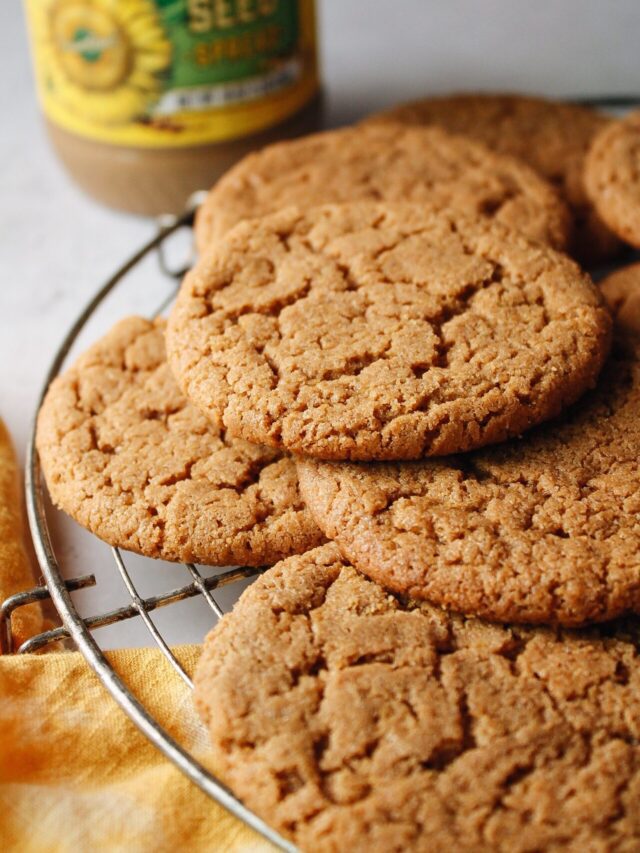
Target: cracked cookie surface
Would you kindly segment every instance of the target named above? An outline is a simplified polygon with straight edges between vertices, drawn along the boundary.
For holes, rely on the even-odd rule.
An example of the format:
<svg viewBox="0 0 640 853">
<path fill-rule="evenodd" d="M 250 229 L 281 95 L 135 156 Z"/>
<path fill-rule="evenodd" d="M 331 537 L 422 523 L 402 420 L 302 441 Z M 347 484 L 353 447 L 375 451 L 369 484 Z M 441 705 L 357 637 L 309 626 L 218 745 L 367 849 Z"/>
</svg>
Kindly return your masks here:
<svg viewBox="0 0 640 853">
<path fill-rule="evenodd" d="M 528 165 L 557 188 L 571 210 L 575 226 L 571 249 L 583 263 L 598 262 L 614 255 L 620 248 L 619 240 L 605 224 L 588 198 L 584 181 L 585 157 L 595 136 L 612 122 L 610 118 L 588 107 L 520 95 L 462 94 L 418 100 L 369 117 L 366 122 L 376 123 L 394 121 L 410 126 L 436 125 L 452 133 L 465 135 L 483 144 L 495 152 L 516 157 Z"/>
<path fill-rule="evenodd" d="M 196 242 L 201 251 L 241 220 L 262 216 L 289 205 L 297 205 L 305 209 L 317 205 L 367 200 L 424 202 L 441 209 L 452 208 L 482 219 L 495 219 L 520 230 L 530 238 L 564 250 L 569 240 L 570 220 L 567 208 L 555 190 L 533 170 L 516 159 L 491 152 L 482 145 L 465 138 L 453 136 L 438 128 L 410 128 L 397 126 L 355 127 L 321 133 L 269 146 L 246 157 L 224 175 L 211 191 L 198 213 L 196 224 Z"/>
<path fill-rule="evenodd" d="M 640 845 L 640 670 L 638 624 L 615 623 L 588 631 L 504 627 L 452 615 L 432 606 L 396 599 L 348 565 L 331 543 L 276 565 L 254 583 L 208 637 L 196 673 L 196 703 L 212 741 L 214 770 L 246 804 L 305 851 L 366 851 L 377 852 L 452 850 L 522 853 L 533 851 L 636 850 Z"/>
<path fill-rule="evenodd" d="M 568 258 L 501 225 L 415 205 L 362 203 L 301 211 L 295 207 L 238 226 L 210 249 L 184 281 L 168 329 L 169 362 L 188 397 L 212 419 L 243 439 L 325 459 L 403 459 L 445 454 L 500 441 L 556 414 L 594 383 L 609 345 L 610 316 L 593 284 Z"/>
<path fill-rule="evenodd" d="M 632 113 L 618 121 L 612 122 L 599 133 L 593 142 L 586 161 L 585 172 L 587 190 L 601 217 L 616 234 L 636 248 L 640 247 L 640 111 Z"/>
<path fill-rule="evenodd" d="M 392 465 L 343 465 L 298 461 L 301 492 L 320 526 L 358 568 L 388 588 L 467 613 L 501 621 L 578 624 L 609 619 L 628 611 L 640 612 L 640 369 L 639 321 L 631 309 L 638 306 L 640 278 L 605 284 L 605 292 L 617 314 L 613 352 L 596 387 L 557 421 L 538 427 L 518 441 L 458 457 Z"/>
<path fill-rule="evenodd" d="M 265 565 L 318 544 L 324 539 L 300 499 L 294 463 L 274 450 L 227 438 L 184 398 L 171 374 L 165 355 L 164 322 L 132 317 L 122 321 L 78 359 L 75 365 L 52 383 L 38 418 L 37 445 L 50 494 L 56 505 L 109 544 L 156 558 L 222 565 L 236 564 Z"/>
</svg>

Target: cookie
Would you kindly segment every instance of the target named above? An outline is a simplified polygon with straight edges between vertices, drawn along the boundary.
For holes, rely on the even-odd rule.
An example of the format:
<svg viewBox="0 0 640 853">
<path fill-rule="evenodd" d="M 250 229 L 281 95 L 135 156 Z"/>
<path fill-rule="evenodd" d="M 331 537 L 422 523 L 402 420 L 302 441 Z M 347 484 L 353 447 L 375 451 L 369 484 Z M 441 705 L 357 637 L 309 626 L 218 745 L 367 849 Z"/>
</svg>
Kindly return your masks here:
<svg viewBox="0 0 640 853">
<path fill-rule="evenodd" d="M 251 441 L 325 459 L 405 459 L 461 451 L 502 440 L 556 414 L 594 383 L 608 348 L 610 317 L 591 281 L 568 258 L 499 224 L 446 212 L 429 211 L 424 205 L 365 203 L 302 210 L 291 208 L 238 226 L 217 243 L 186 278 L 170 320 L 168 338 L 169 360 L 188 398 L 232 434 Z"/>
<path fill-rule="evenodd" d="M 638 297 L 638 287 L 613 303 L 620 311 L 612 353 L 597 387 L 559 420 L 532 431 L 518 441 L 463 456 L 414 464 L 370 466 L 301 462 L 298 467 L 302 495 L 325 534 L 336 540 L 345 556 L 361 570 L 387 588 L 464 612 L 499 621 L 577 625 L 610 619 L 629 611 L 640 612 L 640 370 L 640 338 L 625 318 L 624 307 Z"/>
<path fill-rule="evenodd" d="M 154 558 L 219 565 L 235 564 L 264 565 L 319 544 L 323 538 L 300 499 L 293 461 L 272 450 L 228 438 L 193 407 L 180 392 L 166 361 L 163 323 L 132 317 L 120 322 L 51 385 L 38 418 L 37 445 L 49 491 L 55 504 L 106 542 Z"/>
<path fill-rule="evenodd" d="M 305 851 L 347 851 L 371 853 L 454 851 L 521 853 L 536 851 L 630 851 L 640 849 L 640 638 L 637 624 L 614 624 L 586 632 L 504 627 L 451 615 L 429 605 L 398 600 L 348 566 L 333 543 L 276 565 L 245 591 L 233 611 L 208 636 L 196 673 L 196 704 L 211 736 L 214 770 L 247 805 Z"/>
<path fill-rule="evenodd" d="M 367 200 L 426 202 L 441 209 L 450 207 L 480 218 L 494 219 L 519 229 L 529 237 L 561 249 L 567 246 L 570 227 L 569 212 L 552 187 L 524 164 L 514 159 L 492 153 L 483 146 L 461 137 L 455 137 L 438 128 L 408 128 L 391 125 L 380 127 L 358 127 L 326 132 L 270 146 L 243 159 L 216 184 L 201 208 L 196 223 L 196 242 L 201 251 L 239 221 L 268 214 L 294 204 L 306 209 L 316 205 Z"/>
<path fill-rule="evenodd" d="M 575 226 L 571 250 L 583 263 L 594 263 L 614 256 L 620 249 L 620 242 L 604 223 L 588 199 L 584 184 L 584 161 L 591 142 L 600 130 L 611 123 L 606 116 L 587 107 L 519 95 L 461 94 L 451 96 L 428 98 L 405 104 L 368 118 L 367 123 L 399 122 L 408 126 L 439 126 L 452 133 L 465 135 L 481 143 L 494 152 L 519 158 L 557 188 L 572 212 Z"/>
<path fill-rule="evenodd" d="M 640 338 L 640 262 L 619 269 L 609 275 L 599 282 L 599 287 L 606 301 L 611 308 L 616 318 L 616 324 L 627 332 L 636 335 Z"/>
<path fill-rule="evenodd" d="M 640 247 L 640 111 L 630 114 L 621 120 L 611 123 L 601 130 L 593 142 L 586 160 L 585 172 L 587 191 L 602 218 L 617 235 L 636 248 Z"/>
<path fill-rule="evenodd" d="M 0 605 L 12 595 L 32 589 L 36 584 L 24 542 L 26 526 L 22 509 L 22 497 L 20 491 L 20 471 L 9 434 L 2 420 L 0 418 Z M 49 627 L 45 622 L 40 603 L 35 603 L 15 609 L 11 619 L 14 650 L 30 638 Z"/>
</svg>

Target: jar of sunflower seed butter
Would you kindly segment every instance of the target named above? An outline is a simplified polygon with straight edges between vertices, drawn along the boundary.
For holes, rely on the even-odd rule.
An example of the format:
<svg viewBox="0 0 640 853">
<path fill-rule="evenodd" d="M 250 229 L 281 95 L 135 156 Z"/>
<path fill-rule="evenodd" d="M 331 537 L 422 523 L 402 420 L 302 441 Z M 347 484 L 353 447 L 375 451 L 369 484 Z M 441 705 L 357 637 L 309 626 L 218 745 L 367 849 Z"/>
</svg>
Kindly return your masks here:
<svg viewBox="0 0 640 853">
<path fill-rule="evenodd" d="M 70 174 L 88 193 L 108 205 L 140 214 L 180 211 L 191 191 L 209 187 L 233 162 L 252 149 L 276 139 L 318 129 L 321 120 L 317 62 L 314 0 L 25 0 L 39 97 L 52 143 Z"/>
</svg>

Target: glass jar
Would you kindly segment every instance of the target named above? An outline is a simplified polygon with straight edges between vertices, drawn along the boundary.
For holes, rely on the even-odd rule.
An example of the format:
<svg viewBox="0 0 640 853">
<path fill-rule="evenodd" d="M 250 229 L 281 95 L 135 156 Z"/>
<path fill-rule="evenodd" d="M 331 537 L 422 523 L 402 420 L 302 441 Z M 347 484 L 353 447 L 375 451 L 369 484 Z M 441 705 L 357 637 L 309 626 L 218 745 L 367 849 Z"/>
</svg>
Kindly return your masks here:
<svg viewBox="0 0 640 853">
<path fill-rule="evenodd" d="M 38 92 L 52 144 L 71 175 L 88 193 L 110 206 L 145 215 L 179 211 L 192 191 L 209 187 L 233 162 L 251 150 L 276 139 L 317 129 L 321 123 L 314 0 L 26 0 Z"/>
</svg>

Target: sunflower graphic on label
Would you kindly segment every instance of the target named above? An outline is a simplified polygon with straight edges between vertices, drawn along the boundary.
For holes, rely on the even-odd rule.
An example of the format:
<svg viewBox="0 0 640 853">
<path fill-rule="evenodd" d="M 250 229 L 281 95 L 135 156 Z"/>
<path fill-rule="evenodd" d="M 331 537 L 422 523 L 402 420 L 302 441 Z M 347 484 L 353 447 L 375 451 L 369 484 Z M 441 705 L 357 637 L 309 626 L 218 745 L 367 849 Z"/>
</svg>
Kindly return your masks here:
<svg viewBox="0 0 640 853">
<path fill-rule="evenodd" d="M 172 48 L 152 0 L 91 0 L 55 0 L 48 10 L 48 35 L 44 47 L 49 89 L 60 103 L 79 116 L 102 125 L 120 125 L 145 115 L 161 95 L 172 58 Z"/>
<path fill-rule="evenodd" d="M 26 0 L 39 93 L 46 116 L 56 124 L 83 137 L 117 144 L 161 147 L 218 141 L 248 135 L 283 120 L 307 102 L 317 89 L 313 0 Z"/>
</svg>

